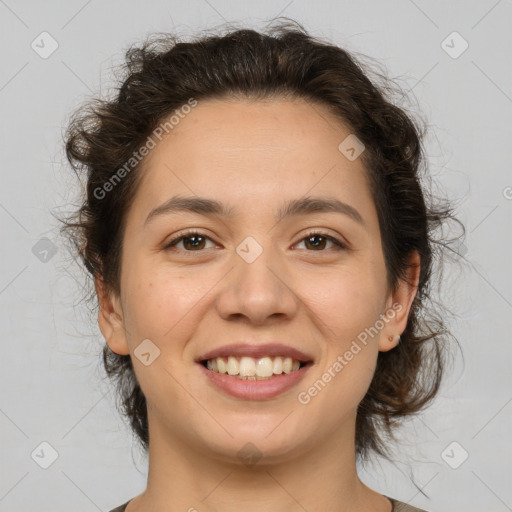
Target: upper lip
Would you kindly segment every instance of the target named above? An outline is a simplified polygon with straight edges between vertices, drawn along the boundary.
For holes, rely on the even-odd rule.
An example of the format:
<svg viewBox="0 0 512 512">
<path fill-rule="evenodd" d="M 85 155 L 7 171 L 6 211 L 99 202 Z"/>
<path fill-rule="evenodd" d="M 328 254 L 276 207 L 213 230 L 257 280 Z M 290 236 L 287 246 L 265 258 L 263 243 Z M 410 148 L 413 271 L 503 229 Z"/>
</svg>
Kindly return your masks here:
<svg viewBox="0 0 512 512">
<path fill-rule="evenodd" d="M 260 344 L 239 343 L 227 345 L 211 350 L 198 358 L 196 362 L 200 362 L 219 357 L 227 357 L 231 356 L 236 357 L 245 357 L 261 358 L 266 356 L 275 357 L 280 356 L 289 357 L 300 362 L 308 362 L 314 359 L 298 349 L 281 344 L 276 343 Z"/>
</svg>

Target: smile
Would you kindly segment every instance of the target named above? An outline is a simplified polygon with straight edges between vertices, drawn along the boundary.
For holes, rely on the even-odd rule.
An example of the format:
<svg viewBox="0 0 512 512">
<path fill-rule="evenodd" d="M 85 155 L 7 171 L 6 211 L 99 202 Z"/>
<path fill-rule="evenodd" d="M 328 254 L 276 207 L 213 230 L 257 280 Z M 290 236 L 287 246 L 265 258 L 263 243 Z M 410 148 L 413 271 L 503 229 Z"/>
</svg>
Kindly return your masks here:
<svg viewBox="0 0 512 512">
<path fill-rule="evenodd" d="M 230 356 L 226 358 L 218 357 L 203 362 L 207 369 L 213 372 L 221 374 L 226 374 L 242 380 L 265 380 L 272 379 L 275 375 L 290 374 L 299 370 L 304 364 L 297 360 L 287 357 L 278 356 L 276 357 L 265 356 L 260 358 L 246 357 L 238 357 Z"/>
<path fill-rule="evenodd" d="M 312 366 L 313 362 L 300 362 L 290 358 L 274 357 L 264 357 L 257 359 L 243 356 L 239 359 L 234 357 L 210 359 L 201 362 L 196 365 L 205 376 L 214 389 L 238 399 L 247 400 L 269 400 L 283 394 L 298 385 Z M 251 373 L 254 371 L 267 376 L 249 375 L 243 375 L 247 372 Z M 220 364 L 224 373 L 219 373 L 219 363 L 218 359 L 222 359 Z M 228 374 L 229 369 L 234 375 Z M 271 376 L 267 374 L 272 370 Z M 282 373 L 274 373 L 274 367 L 276 372 Z"/>
</svg>

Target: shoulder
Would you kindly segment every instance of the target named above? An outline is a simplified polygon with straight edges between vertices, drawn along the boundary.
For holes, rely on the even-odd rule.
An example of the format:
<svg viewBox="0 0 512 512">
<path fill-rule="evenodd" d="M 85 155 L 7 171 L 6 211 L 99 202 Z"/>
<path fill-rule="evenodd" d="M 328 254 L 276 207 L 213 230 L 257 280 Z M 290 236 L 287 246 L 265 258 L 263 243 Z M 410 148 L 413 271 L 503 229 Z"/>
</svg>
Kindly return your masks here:
<svg viewBox="0 0 512 512">
<path fill-rule="evenodd" d="M 392 503 L 393 507 L 391 512 L 428 512 L 423 509 L 418 508 L 403 502 L 397 500 L 390 497 L 386 496 Z"/>
<path fill-rule="evenodd" d="M 386 496 L 391 502 L 393 506 L 392 512 L 428 512 L 426 511 L 397 500 L 390 497 Z M 112 510 L 109 512 L 124 512 L 129 502 L 129 501 Z"/>
<path fill-rule="evenodd" d="M 129 502 L 129 501 L 112 510 L 109 512 L 124 512 Z"/>
</svg>

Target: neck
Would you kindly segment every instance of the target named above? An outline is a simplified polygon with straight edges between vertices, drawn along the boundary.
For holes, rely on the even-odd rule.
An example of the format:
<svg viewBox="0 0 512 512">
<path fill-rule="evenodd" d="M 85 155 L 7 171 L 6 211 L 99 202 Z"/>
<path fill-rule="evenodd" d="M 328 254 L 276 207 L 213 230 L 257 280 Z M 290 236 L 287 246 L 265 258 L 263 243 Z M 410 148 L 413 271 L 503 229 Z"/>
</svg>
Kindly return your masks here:
<svg viewBox="0 0 512 512">
<path fill-rule="evenodd" d="M 391 506 L 389 500 L 369 488 L 359 480 L 356 469 L 353 428 L 315 445 L 272 460 L 244 460 L 226 457 L 216 454 L 209 455 L 195 443 L 175 442 L 176 436 L 166 435 L 160 424 L 149 421 L 150 439 L 148 483 L 146 491 L 131 501 L 125 512 L 144 512 L 155 510 L 162 512 L 186 511 L 191 512 L 259 512 L 266 509 L 275 512 L 355 512 L 371 510 L 378 512 L 390 512 Z"/>
</svg>

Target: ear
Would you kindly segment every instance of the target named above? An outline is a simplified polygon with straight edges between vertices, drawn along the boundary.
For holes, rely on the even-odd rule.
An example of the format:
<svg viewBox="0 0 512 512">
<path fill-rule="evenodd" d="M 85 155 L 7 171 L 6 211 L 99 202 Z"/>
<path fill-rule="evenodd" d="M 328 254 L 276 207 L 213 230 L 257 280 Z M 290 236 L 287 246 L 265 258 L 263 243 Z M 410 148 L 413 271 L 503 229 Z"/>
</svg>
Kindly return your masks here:
<svg viewBox="0 0 512 512">
<path fill-rule="evenodd" d="M 119 298 L 112 292 L 107 292 L 106 286 L 101 278 L 97 277 L 94 282 L 99 304 L 98 324 L 107 344 L 112 351 L 120 355 L 127 355 L 130 353 L 126 338 L 121 305 Z"/>
<path fill-rule="evenodd" d="M 405 279 L 400 279 L 396 288 L 390 295 L 387 302 L 385 327 L 381 330 L 379 338 L 379 351 L 388 351 L 397 346 L 399 342 L 399 337 L 405 330 L 410 310 L 418 289 L 420 270 L 420 258 L 418 252 L 415 250 L 410 253 L 408 260 L 408 266 Z"/>
</svg>

